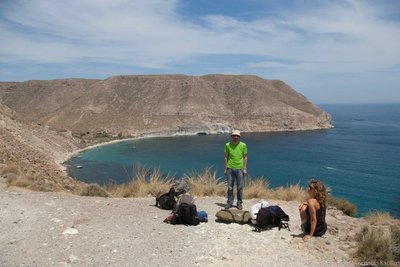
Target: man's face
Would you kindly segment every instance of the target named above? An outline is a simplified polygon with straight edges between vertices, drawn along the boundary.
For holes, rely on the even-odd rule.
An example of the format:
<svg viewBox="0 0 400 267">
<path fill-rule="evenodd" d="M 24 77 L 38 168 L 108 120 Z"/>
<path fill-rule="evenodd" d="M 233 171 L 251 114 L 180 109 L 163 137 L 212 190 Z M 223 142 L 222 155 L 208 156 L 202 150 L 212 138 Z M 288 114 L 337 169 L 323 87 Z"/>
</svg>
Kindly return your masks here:
<svg viewBox="0 0 400 267">
<path fill-rule="evenodd" d="M 241 138 L 237 135 L 231 135 L 232 140 L 234 143 L 239 142 L 239 138 Z"/>
</svg>

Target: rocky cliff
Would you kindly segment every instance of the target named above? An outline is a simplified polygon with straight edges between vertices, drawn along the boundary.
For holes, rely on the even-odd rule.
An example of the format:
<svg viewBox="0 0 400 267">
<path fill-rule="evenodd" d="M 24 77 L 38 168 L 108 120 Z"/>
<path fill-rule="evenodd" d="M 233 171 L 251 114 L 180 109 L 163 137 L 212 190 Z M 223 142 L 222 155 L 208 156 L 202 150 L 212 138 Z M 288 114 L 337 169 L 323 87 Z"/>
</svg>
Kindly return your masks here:
<svg viewBox="0 0 400 267">
<path fill-rule="evenodd" d="M 201 76 L 169 75 L 145 75 L 143 76 L 117 76 L 102 80 L 73 79 L 0 83 L 0 102 L 15 112 L 16 116 L 24 122 L 45 125 L 57 131 L 71 131 L 78 134 L 101 132 L 126 136 L 135 136 L 146 133 L 169 133 L 224 132 L 236 127 L 238 130 L 255 132 L 268 131 L 319 129 L 332 127 L 329 115 L 311 103 L 303 96 L 281 81 L 263 79 L 256 76 L 242 75 L 211 75 Z"/>
</svg>

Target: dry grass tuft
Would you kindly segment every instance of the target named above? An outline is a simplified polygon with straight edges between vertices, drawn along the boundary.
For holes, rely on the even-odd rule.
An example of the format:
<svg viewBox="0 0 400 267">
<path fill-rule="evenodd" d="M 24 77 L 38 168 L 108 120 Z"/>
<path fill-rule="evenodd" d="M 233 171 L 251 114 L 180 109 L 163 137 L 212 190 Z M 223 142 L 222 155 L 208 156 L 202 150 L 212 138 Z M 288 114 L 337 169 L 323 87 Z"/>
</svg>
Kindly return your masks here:
<svg viewBox="0 0 400 267">
<path fill-rule="evenodd" d="M 247 199 L 253 199 L 257 198 L 261 199 L 268 198 L 270 191 L 268 188 L 269 186 L 269 181 L 266 179 L 262 177 L 252 179 L 251 177 L 247 176 L 246 175 L 245 181 L 244 194 L 244 198 Z"/>
<path fill-rule="evenodd" d="M 396 262 L 400 262 L 400 224 L 398 220 L 395 220 L 398 222 L 395 224 L 390 226 L 390 230 L 391 234 L 393 251 L 393 260 Z"/>
<path fill-rule="evenodd" d="M 32 186 L 34 185 L 34 179 L 25 175 L 20 175 L 8 174 L 6 177 L 6 181 L 8 186 L 14 186 L 28 188 L 34 190 L 35 190 L 36 187 Z M 45 190 L 38 190 L 41 191 L 47 191 Z"/>
<path fill-rule="evenodd" d="M 365 216 L 365 218 L 369 224 L 374 225 L 387 225 L 391 223 L 394 219 L 388 212 L 383 212 L 373 211 L 375 212 L 371 212 Z"/>
<path fill-rule="evenodd" d="M 14 162 L 7 162 L 6 164 L 2 164 L 1 168 L 0 169 L 0 175 L 2 175 L 5 177 L 7 185 L 10 186 L 14 186 L 28 188 L 34 190 L 45 191 L 49 191 L 47 190 L 42 190 L 39 185 L 38 187 L 38 182 L 32 174 L 32 172 L 26 169 L 24 170 L 21 166 Z"/>
<path fill-rule="evenodd" d="M 389 248 L 390 246 L 390 238 L 383 233 L 382 229 L 376 228 L 375 229 L 368 226 L 364 226 L 361 231 L 356 238 L 357 243 L 357 247 L 356 256 L 361 262 L 370 262 L 374 261 L 374 263 L 390 261 L 392 260 L 392 256 Z"/>
<path fill-rule="evenodd" d="M 292 184 L 287 187 L 279 187 L 270 191 L 270 197 L 273 199 L 283 200 L 287 201 L 291 201 L 295 200 L 300 202 L 305 200 L 308 196 L 306 190 L 304 189 L 298 183 L 296 184 Z"/>
<path fill-rule="evenodd" d="M 117 185 L 119 184 L 111 184 L 106 186 L 106 190 L 113 196 L 118 197 L 138 197 L 157 196 L 168 191 L 173 183 L 173 177 L 169 175 L 162 175 L 159 168 L 155 168 L 151 169 L 144 167 L 134 166 L 134 171 L 135 175 L 132 177 L 131 181 L 125 184 Z"/>
<path fill-rule="evenodd" d="M 85 189 L 79 194 L 82 196 L 94 196 L 103 197 L 107 197 L 109 196 L 106 190 L 97 184 L 89 184 L 91 185 L 87 185 Z"/>
<path fill-rule="evenodd" d="M 361 263 L 366 262 L 379 266 L 395 266 L 400 259 L 400 222 L 390 217 L 390 220 L 391 225 L 387 225 L 388 223 L 381 220 L 387 218 L 387 214 L 382 217 L 381 213 L 378 215 L 374 214 L 369 217 L 373 223 L 384 223 L 379 225 L 372 225 L 370 224 L 363 226 L 361 232 L 356 236 L 357 248 L 355 256 Z"/>
<path fill-rule="evenodd" d="M 186 174 L 184 179 L 186 180 L 190 188 L 190 193 L 197 196 L 226 196 L 226 186 L 227 188 L 226 182 L 222 182 L 221 180 L 217 178 L 217 171 L 212 169 L 211 167 L 206 167 L 202 173 L 197 172 L 193 172 L 189 174 Z"/>
<path fill-rule="evenodd" d="M 5 175 L 10 174 L 21 175 L 22 173 L 22 171 L 20 166 L 13 162 L 8 162 L 4 164 L 1 164 L 0 167 L 0 175 Z"/>
<path fill-rule="evenodd" d="M 375 211 L 366 215 L 365 218 L 368 224 L 364 225 L 360 233 L 356 236 L 357 248 L 355 256 L 360 262 L 368 262 L 373 265 L 382 266 L 395 266 L 400 260 L 400 220 L 393 218 L 388 212 L 379 212 Z"/>
<path fill-rule="evenodd" d="M 356 215 L 357 211 L 357 207 L 353 204 L 348 201 L 348 200 L 340 198 L 337 198 L 329 196 L 327 199 L 327 205 L 329 206 L 333 206 L 342 211 L 347 215 L 353 217 Z"/>
<path fill-rule="evenodd" d="M 12 186 L 21 187 L 36 191 L 63 191 L 75 193 L 79 193 L 85 187 L 83 183 L 71 178 L 63 176 L 60 172 L 54 169 L 51 169 L 51 166 L 44 166 L 37 167 L 28 162 L 16 159 L 5 162 L 4 164 L 0 164 L 0 175 L 4 177 L 6 182 L 7 186 Z M 46 168 L 49 167 L 50 171 Z"/>
</svg>

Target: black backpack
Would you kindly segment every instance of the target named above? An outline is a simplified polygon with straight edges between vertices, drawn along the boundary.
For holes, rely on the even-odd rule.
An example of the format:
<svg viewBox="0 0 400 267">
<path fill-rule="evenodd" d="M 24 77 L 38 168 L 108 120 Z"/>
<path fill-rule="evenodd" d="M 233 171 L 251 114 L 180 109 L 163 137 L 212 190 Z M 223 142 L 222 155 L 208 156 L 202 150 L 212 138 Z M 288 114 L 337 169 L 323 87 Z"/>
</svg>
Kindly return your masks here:
<svg viewBox="0 0 400 267">
<path fill-rule="evenodd" d="M 172 210 L 174 206 L 175 206 L 177 202 L 175 197 L 186 192 L 183 189 L 176 191 L 174 187 L 171 187 L 169 191 L 170 192 L 165 193 L 158 197 L 156 197 L 156 201 L 155 206 L 159 206 L 162 209 L 168 210 Z"/>
<path fill-rule="evenodd" d="M 197 215 L 197 208 L 195 204 L 184 203 L 180 203 L 177 209 L 177 212 L 175 213 L 171 222 L 173 224 L 198 225 L 200 223 L 200 219 Z"/>
<path fill-rule="evenodd" d="M 263 230 L 270 229 L 273 227 L 279 227 L 279 229 L 284 228 L 288 229 L 290 232 L 289 223 L 288 225 L 289 217 L 280 207 L 275 205 L 276 206 L 272 206 L 262 207 L 258 212 L 256 218 L 257 223 L 256 226 L 256 231 L 259 231 Z"/>
</svg>

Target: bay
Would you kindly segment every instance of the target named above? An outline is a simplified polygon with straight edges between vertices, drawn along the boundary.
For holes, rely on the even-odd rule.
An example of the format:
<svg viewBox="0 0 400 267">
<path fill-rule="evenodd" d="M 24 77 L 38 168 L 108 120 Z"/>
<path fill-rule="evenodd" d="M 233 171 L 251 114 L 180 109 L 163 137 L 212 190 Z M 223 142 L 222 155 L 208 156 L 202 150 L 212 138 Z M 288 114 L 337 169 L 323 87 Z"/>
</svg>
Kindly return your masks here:
<svg viewBox="0 0 400 267">
<path fill-rule="evenodd" d="M 345 105 L 320 105 L 325 110 L 331 114 L 335 128 L 326 130 L 291 132 L 259 133 L 242 133 L 242 140 L 248 145 L 248 172 L 251 177 L 263 177 L 269 181 L 271 187 L 284 186 L 296 183 L 305 186 L 310 178 L 318 178 L 326 183 L 334 196 L 347 199 L 358 206 L 358 217 L 372 210 L 387 211 L 396 217 L 400 216 L 400 104 L 347 104 Z M 223 145 L 230 140 L 229 133 L 203 136 L 184 136 L 149 138 L 126 141 L 97 147 L 83 152 L 67 161 L 69 173 L 73 176 L 86 182 L 104 184 L 112 182 L 121 183 L 128 181 L 134 174 L 134 165 L 160 168 L 163 173 L 174 175 L 177 179 L 194 171 L 201 172 L 207 166 L 211 166 L 217 171 L 217 175 L 223 179 Z"/>
</svg>

